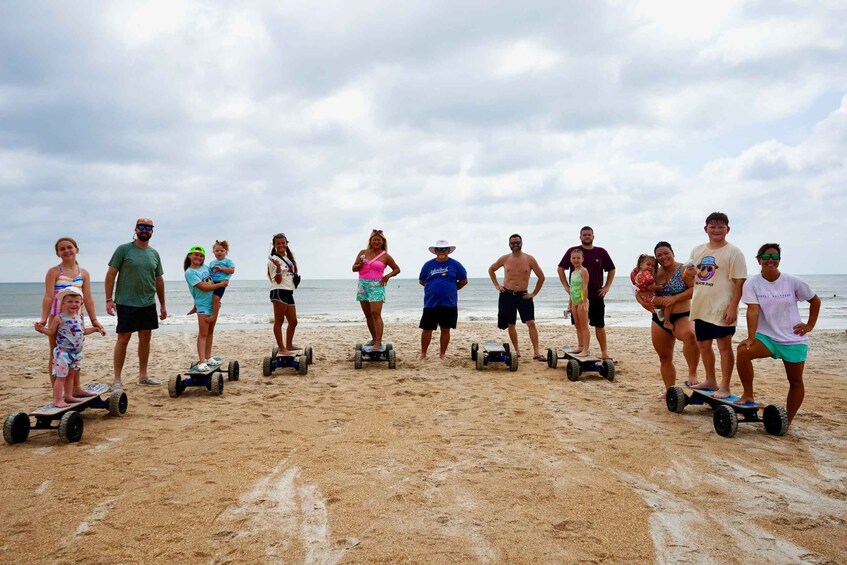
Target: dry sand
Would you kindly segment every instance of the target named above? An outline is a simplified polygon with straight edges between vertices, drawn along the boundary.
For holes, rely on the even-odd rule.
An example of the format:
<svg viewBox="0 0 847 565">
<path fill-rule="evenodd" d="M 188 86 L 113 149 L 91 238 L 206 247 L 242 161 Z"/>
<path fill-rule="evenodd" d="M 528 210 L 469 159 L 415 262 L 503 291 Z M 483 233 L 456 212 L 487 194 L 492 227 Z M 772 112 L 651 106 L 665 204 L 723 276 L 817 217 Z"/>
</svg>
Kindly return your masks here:
<svg viewBox="0 0 847 565">
<path fill-rule="evenodd" d="M 760 425 L 742 425 L 732 440 L 715 435 L 709 409 L 689 406 L 683 414 L 670 413 L 656 397 L 661 385 L 647 329 L 609 329 L 611 349 L 618 361 L 614 383 L 589 373 L 577 383 L 525 355 L 517 373 L 498 366 L 475 370 L 469 354 L 470 343 L 493 337 L 505 342 L 506 335 L 483 324 L 464 324 L 454 334 L 447 361 L 418 361 L 419 331 L 412 326 L 388 327 L 386 336 L 399 353 L 396 371 L 376 363 L 354 371 L 351 348 L 363 327 L 302 328 L 296 341 L 314 346 L 315 360 L 306 377 L 284 368 L 265 379 L 260 367 L 272 344 L 270 331 L 227 331 L 217 336 L 216 354 L 240 360 L 241 380 L 227 383 L 222 397 L 191 387 L 179 398 L 169 398 L 166 387 L 141 387 L 131 377 L 137 369 L 133 339 L 126 377 L 130 406 L 123 419 L 88 410 L 82 442 L 62 445 L 53 431 L 32 431 L 26 443 L 0 447 L 2 514 L 0 518 L 0 563 L 496 563 L 647 562 L 670 563 L 847 563 L 847 408 L 844 378 L 846 334 L 815 331 L 806 371 L 807 397 L 794 425 L 784 437 L 769 436 Z M 38 337 L 0 341 L 0 358 L 6 373 L 0 384 L 0 413 L 31 409 L 49 400 L 46 339 Z M 152 373 L 164 380 L 182 370 L 192 357 L 194 334 L 158 332 L 153 339 Z M 113 337 L 90 336 L 86 342 L 83 379 L 110 382 Z M 765 359 L 756 364 L 759 401 L 783 404 L 787 386 L 780 363 Z M 573 334 L 564 328 L 542 327 L 543 348 L 572 341 Z M 685 367 L 678 350 L 676 366 Z"/>
</svg>

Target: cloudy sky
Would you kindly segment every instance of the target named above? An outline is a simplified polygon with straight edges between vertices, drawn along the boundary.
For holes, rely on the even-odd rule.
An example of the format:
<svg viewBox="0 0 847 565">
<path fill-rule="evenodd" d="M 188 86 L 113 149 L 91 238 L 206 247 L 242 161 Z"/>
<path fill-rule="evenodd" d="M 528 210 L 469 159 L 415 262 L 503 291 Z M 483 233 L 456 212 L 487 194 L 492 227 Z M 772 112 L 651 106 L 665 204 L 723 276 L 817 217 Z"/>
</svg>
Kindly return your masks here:
<svg viewBox="0 0 847 565">
<path fill-rule="evenodd" d="M 623 275 L 659 239 L 671 240 L 680 259 L 705 238 L 702 221 L 711 210 L 727 211 L 732 223 L 729 239 L 745 250 L 751 270 L 757 245 L 770 240 L 783 243 L 783 270 L 796 273 L 847 273 L 847 4 L 840 0 L 806 3 L 771 0 L 747 2 L 613 1 L 521 2 L 409 0 L 401 2 L 182 1 L 134 2 L 4 2 L 0 8 L 0 190 L 4 212 L 0 238 L 3 282 L 43 280 L 47 268 L 57 262 L 51 246 L 60 235 L 74 235 L 81 247 L 80 263 L 101 281 L 114 246 L 129 240 L 136 216 L 155 219 L 154 247 L 162 253 L 167 279 L 182 279 L 182 258 L 190 245 L 229 239 L 240 278 L 261 279 L 271 234 L 287 232 L 306 278 L 344 278 L 372 228 L 384 229 L 404 276 L 416 277 L 435 239 L 448 238 L 472 276 L 486 276 L 487 267 L 507 249 L 508 234 L 518 231 L 549 276 L 583 224 L 594 226 L 598 245 L 608 248 Z"/>
</svg>

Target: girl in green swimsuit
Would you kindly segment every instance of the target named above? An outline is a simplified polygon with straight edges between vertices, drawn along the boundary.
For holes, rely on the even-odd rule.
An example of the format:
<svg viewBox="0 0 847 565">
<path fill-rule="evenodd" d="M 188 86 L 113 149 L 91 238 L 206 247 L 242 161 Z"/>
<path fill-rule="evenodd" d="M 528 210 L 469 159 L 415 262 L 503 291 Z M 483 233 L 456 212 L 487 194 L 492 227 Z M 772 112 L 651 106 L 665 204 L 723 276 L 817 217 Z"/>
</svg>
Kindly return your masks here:
<svg viewBox="0 0 847 565">
<path fill-rule="evenodd" d="M 584 290 L 588 288 L 589 276 L 587 269 L 583 267 L 584 255 L 580 248 L 576 248 L 571 252 L 570 259 L 573 269 L 570 275 L 568 288 L 569 298 L 569 303 L 568 307 L 571 312 L 577 332 L 578 348 L 570 353 L 576 355 L 589 355 L 590 333 L 588 321 L 588 303 Z"/>
</svg>

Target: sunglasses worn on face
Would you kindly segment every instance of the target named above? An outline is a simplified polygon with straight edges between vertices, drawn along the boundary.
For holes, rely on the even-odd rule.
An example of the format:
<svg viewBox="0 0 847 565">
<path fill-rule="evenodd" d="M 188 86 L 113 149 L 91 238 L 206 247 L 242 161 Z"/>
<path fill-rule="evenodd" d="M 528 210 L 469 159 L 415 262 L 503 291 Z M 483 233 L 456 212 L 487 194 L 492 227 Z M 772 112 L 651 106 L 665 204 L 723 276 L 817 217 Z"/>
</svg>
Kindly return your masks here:
<svg viewBox="0 0 847 565">
<path fill-rule="evenodd" d="M 154 227 L 153 225 L 138 224 L 136 227 L 137 230 L 142 231 L 153 231 Z"/>
<path fill-rule="evenodd" d="M 437 252 L 447 252 L 449 249 L 450 248 L 440 247 L 436 247 L 435 250 Z"/>
<path fill-rule="evenodd" d="M 759 256 L 762 261 L 766 261 L 772 259 L 776 261 L 780 261 L 780 254 L 778 253 L 764 253 Z"/>
</svg>

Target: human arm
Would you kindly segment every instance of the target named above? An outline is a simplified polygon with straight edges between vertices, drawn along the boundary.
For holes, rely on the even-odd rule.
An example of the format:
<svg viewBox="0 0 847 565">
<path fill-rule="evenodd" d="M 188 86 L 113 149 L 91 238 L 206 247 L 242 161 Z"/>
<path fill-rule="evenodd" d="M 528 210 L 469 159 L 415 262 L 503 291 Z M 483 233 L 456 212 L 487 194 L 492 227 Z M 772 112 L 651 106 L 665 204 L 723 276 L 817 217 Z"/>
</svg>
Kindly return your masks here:
<svg viewBox="0 0 847 565">
<path fill-rule="evenodd" d="M 366 249 L 361 249 L 358 253 L 352 267 L 352 272 L 356 272 L 360 271 L 365 264 L 366 257 L 365 253 Z"/>
<path fill-rule="evenodd" d="M 608 273 L 606 277 L 606 282 L 598 291 L 598 296 L 603 297 L 607 294 L 615 276 L 616 270 L 612 268 Z M 586 281 L 586 288 L 588 288 Z"/>
<path fill-rule="evenodd" d="M 530 265 L 531 269 L 535 274 L 537 278 L 537 282 L 535 287 L 532 293 L 528 293 L 524 295 L 524 299 L 530 299 L 535 297 L 540 291 L 542 287 L 545 280 L 545 277 L 540 267 L 534 257 L 531 257 L 530 261 Z"/>
<path fill-rule="evenodd" d="M 164 321 L 167 317 L 167 312 L 165 300 L 165 283 L 162 275 L 156 276 L 156 292 L 160 305 L 160 319 Z"/>
<path fill-rule="evenodd" d="M 101 323 L 97 319 L 95 305 L 90 285 L 90 276 L 87 270 L 81 269 L 81 273 L 83 277 L 83 299 L 85 310 L 88 315 L 94 331 L 100 331 L 102 335 L 105 335 L 105 331 Z"/>
<path fill-rule="evenodd" d="M 504 286 L 500 285 L 496 276 L 496 271 L 504 265 L 504 258 L 502 257 L 496 261 L 489 267 L 488 272 L 490 279 L 497 290 L 502 293 L 504 290 Z"/>
<path fill-rule="evenodd" d="M 113 298 L 113 294 L 115 282 L 118 272 L 116 268 L 110 266 L 107 271 L 104 284 L 105 288 L 106 306 L 106 311 L 108 315 L 115 315 L 116 310 L 116 306 Z"/>
<path fill-rule="evenodd" d="M 733 279 L 733 289 L 732 296 L 724 314 L 724 322 L 731 325 L 735 324 L 737 320 L 739 301 L 740 303 L 744 283 L 746 279 Z"/>
<path fill-rule="evenodd" d="M 748 337 L 739 344 L 739 347 L 749 348 L 755 340 L 755 335 L 757 331 L 760 312 L 760 305 L 756 303 L 748 303 L 747 308 L 746 317 Z"/>
<path fill-rule="evenodd" d="M 635 292 L 634 296 L 637 302 L 646 310 L 651 313 L 655 312 L 654 306 L 660 306 L 656 302 L 659 297 L 655 297 L 652 304 L 645 301 L 642 297 L 640 292 Z"/>
<path fill-rule="evenodd" d="M 210 270 L 213 272 L 220 272 L 231 275 L 235 273 L 235 268 L 233 267 L 228 267 L 217 265 Z"/>
<path fill-rule="evenodd" d="M 55 284 L 58 277 L 58 269 L 55 267 L 49 269 L 45 277 L 45 290 L 42 302 L 42 306 L 40 322 L 41 325 L 46 325 L 54 298 L 55 292 Z"/>
<path fill-rule="evenodd" d="M 662 296 L 656 296 L 652 303 L 654 306 L 662 308 L 672 306 L 678 302 L 683 302 L 692 298 L 694 289 L 693 286 L 689 286 L 686 290 L 676 295 Z M 685 284 L 689 284 L 687 280 Z"/>
<path fill-rule="evenodd" d="M 570 287 L 568 278 L 563 267 L 560 266 L 556 269 L 561 283 L 567 294 L 571 293 L 570 292 Z"/>
<path fill-rule="evenodd" d="M 821 306 L 821 299 L 816 295 L 809 299 L 808 301 L 810 305 L 809 316 L 808 321 L 804 324 L 802 322 L 794 326 L 794 333 L 798 335 L 805 335 L 812 331 L 815 327 Z"/>
<path fill-rule="evenodd" d="M 207 282 L 201 280 L 193 286 L 204 292 L 209 292 L 219 288 L 226 288 L 230 281 L 226 280 L 217 283 Z"/>
<path fill-rule="evenodd" d="M 60 316 L 54 316 L 51 321 L 49 325 L 43 324 L 37 321 L 34 325 L 36 331 L 50 337 L 55 337 L 57 333 L 59 325 L 61 322 Z"/>
<path fill-rule="evenodd" d="M 99 333 L 105 337 L 106 333 L 102 326 L 99 327 L 93 326 L 90 327 L 85 325 L 84 318 L 82 321 L 83 335 L 89 335 L 95 333 Z"/>
<path fill-rule="evenodd" d="M 582 281 L 583 287 L 583 293 L 584 299 L 579 303 L 579 308 L 587 312 L 589 303 L 587 297 L 587 290 L 589 286 L 590 275 L 588 271 L 585 267 L 581 267 Z"/>
<path fill-rule="evenodd" d="M 461 290 L 462 288 L 468 284 L 468 279 L 462 279 L 464 280 L 459 280 L 457 284 L 457 290 Z"/>
<path fill-rule="evenodd" d="M 385 254 L 385 264 L 392 268 L 392 269 L 388 274 L 383 276 L 380 280 L 380 284 L 384 287 L 389 279 L 395 276 L 401 272 L 400 268 L 399 268 L 391 255 Z"/>
</svg>

